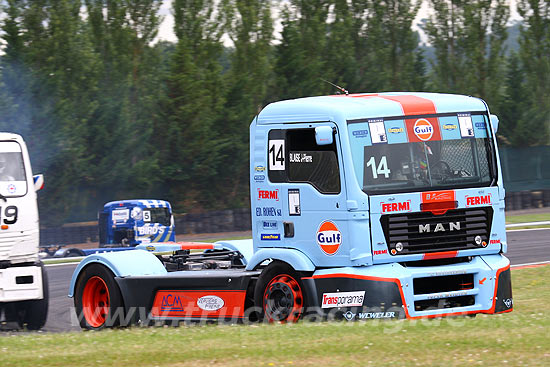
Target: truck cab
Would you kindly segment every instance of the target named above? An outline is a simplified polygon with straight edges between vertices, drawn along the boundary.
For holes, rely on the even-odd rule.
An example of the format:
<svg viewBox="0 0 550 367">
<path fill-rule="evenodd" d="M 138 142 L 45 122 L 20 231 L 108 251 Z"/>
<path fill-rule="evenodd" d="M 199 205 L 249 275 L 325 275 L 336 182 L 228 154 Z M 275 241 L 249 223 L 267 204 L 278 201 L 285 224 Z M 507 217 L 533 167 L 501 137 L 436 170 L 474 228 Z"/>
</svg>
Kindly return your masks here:
<svg viewBox="0 0 550 367">
<path fill-rule="evenodd" d="M 333 274 L 349 273 L 351 279 L 383 276 L 409 285 L 408 289 L 400 289 L 408 299 L 405 309 L 407 316 L 428 316 L 441 313 L 441 308 L 472 312 L 482 304 L 493 307 L 493 285 L 488 286 L 486 279 L 495 279 L 494 272 L 506 270 L 510 263 L 502 254 L 507 250 L 504 209 L 504 193 L 495 136 L 498 119 L 492 117 L 484 101 L 474 97 L 426 93 L 381 93 L 306 98 L 273 103 L 265 108 L 251 124 L 251 193 L 254 252 L 258 259 L 275 250 L 285 249 L 280 261 L 290 261 L 290 257 L 305 255 L 316 269 L 314 276 L 329 278 Z M 500 310 L 511 310 L 511 296 L 497 301 Z M 327 293 L 345 289 L 341 284 Z M 442 274 L 432 280 L 429 274 Z M 326 293 L 327 289 L 317 287 L 319 292 Z M 350 292 L 358 289 L 350 285 Z"/>
<path fill-rule="evenodd" d="M 163 242 L 171 242 L 175 241 L 175 229 L 171 206 L 169 202 L 162 200 L 149 200 L 142 199 L 138 200 L 125 200 L 106 203 L 98 215 L 100 247 L 125 246 L 135 247 L 136 245 Z"/>
<path fill-rule="evenodd" d="M 46 320 L 48 306 L 48 285 L 46 275 L 38 256 L 39 242 L 39 221 L 36 192 L 42 188 L 44 181 L 42 175 L 33 176 L 26 145 L 21 136 L 9 133 L 0 133 L 0 319 L 3 310 L 4 320 L 18 322 L 22 327 L 25 323 L 29 329 L 38 329 L 42 327 Z"/>
</svg>

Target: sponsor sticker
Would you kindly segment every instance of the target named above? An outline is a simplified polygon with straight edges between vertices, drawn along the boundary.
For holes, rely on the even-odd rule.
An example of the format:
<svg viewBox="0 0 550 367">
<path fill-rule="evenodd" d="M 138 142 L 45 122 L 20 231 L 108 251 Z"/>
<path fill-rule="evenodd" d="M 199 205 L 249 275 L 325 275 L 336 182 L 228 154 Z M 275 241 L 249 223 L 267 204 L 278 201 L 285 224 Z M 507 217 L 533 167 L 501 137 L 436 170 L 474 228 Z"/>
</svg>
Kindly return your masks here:
<svg viewBox="0 0 550 367">
<path fill-rule="evenodd" d="M 278 216 L 278 217 L 282 216 L 282 210 L 274 207 L 256 207 L 256 216 L 260 216 L 273 217 Z"/>
<path fill-rule="evenodd" d="M 396 134 L 404 132 L 404 128 L 389 128 L 388 131 L 389 133 Z"/>
<path fill-rule="evenodd" d="M 261 234 L 261 240 L 268 241 L 279 241 L 280 239 L 280 234 Z"/>
<path fill-rule="evenodd" d="M 288 192 L 289 211 L 289 215 L 293 216 L 297 216 L 301 215 L 300 193 L 299 189 L 289 189 Z"/>
<path fill-rule="evenodd" d="M 150 252 L 154 252 L 156 249 L 156 247 L 151 245 L 149 246 L 148 247 L 147 245 L 146 250 Z"/>
<path fill-rule="evenodd" d="M 266 166 L 260 165 L 256 166 L 255 167 L 255 171 L 258 172 L 264 172 L 266 168 L 264 167 Z"/>
<path fill-rule="evenodd" d="M 369 134 L 368 130 L 357 130 L 352 132 L 352 135 L 357 138 L 363 138 L 368 136 Z"/>
<path fill-rule="evenodd" d="M 279 189 L 273 190 L 266 190 L 258 189 L 258 200 L 272 200 L 279 201 L 278 190 Z"/>
<path fill-rule="evenodd" d="M 446 190 L 446 191 L 424 192 L 422 194 L 422 203 L 426 203 L 444 201 L 455 201 L 455 192 L 452 190 Z"/>
<path fill-rule="evenodd" d="M 163 295 L 161 303 L 161 308 L 160 306 L 161 311 L 183 311 L 184 309 L 180 296 L 169 293 L 164 295 Z"/>
<path fill-rule="evenodd" d="M 485 123 L 483 122 L 476 122 L 475 125 L 476 128 L 481 129 L 485 129 Z"/>
<path fill-rule="evenodd" d="M 434 129 L 432 125 L 428 120 L 424 119 L 418 119 L 414 124 L 413 130 L 415 135 L 422 141 L 427 141 L 431 139 L 433 135 L 434 131 Z"/>
<path fill-rule="evenodd" d="M 335 223 L 331 221 L 322 222 L 317 231 L 317 242 L 323 252 L 327 255 L 331 256 L 337 253 L 342 242 L 342 235 Z"/>
<path fill-rule="evenodd" d="M 354 291 L 352 292 L 323 293 L 322 304 L 322 308 L 352 307 L 357 306 L 363 306 L 365 291 Z"/>
<path fill-rule="evenodd" d="M 262 222 L 262 228 L 265 229 L 276 229 L 278 228 L 278 224 L 277 221 L 269 221 L 265 220 L 263 221 Z"/>
<path fill-rule="evenodd" d="M 501 240 L 499 239 L 495 240 L 490 240 L 489 243 L 492 244 L 500 244 L 501 242 Z"/>
<path fill-rule="evenodd" d="M 13 184 L 9 184 L 7 187 L 8 193 L 13 194 L 16 192 L 16 186 Z"/>
<path fill-rule="evenodd" d="M 466 196 L 466 206 L 487 205 L 491 205 L 491 194 L 487 194 L 489 195 L 477 196 Z"/>
<path fill-rule="evenodd" d="M 505 304 L 507 308 L 511 308 L 513 305 L 513 299 L 511 298 L 507 298 L 509 299 L 503 299 L 503 303 Z"/>
<path fill-rule="evenodd" d="M 126 221 L 128 220 L 130 216 L 130 212 L 129 209 L 116 209 L 118 210 L 113 210 L 112 215 L 112 221 Z"/>
<path fill-rule="evenodd" d="M 208 311 L 216 311 L 220 309 L 224 306 L 225 303 L 223 299 L 217 296 L 213 295 L 208 295 L 206 296 L 200 297 L 197 301 L 197 306 L 203 310 Z"/>
<path fill-rule="evenodd" d="M 157 227 L 147 226 L 145 227 L 138 227 L 138 234 L 141 236 L 146 235 L 150 235 L 163 234 L 164 232 L 164 228 L 162 227 Z"/>
<path fill-rule="evenodd" d="M 387 143 L 388 142 L 385 129 L 384 123 L 382 119 L 377 119 L 373 120 L 369 120 L 369 127 L 371 131 L 371 140 L 373 144 L 383 143 Z"/>
<path fill-rule="evenodd" d="M 265 179 L 265 175 L 254 175 L 254 178 L 255 182 L 263 182 Z"/>
<path fill-rule="evenodd" d="M 397 317 L 395 312 L 360 312 L 356 315 L 358 319 L 384 319 L 393 318 Z"/>
<path fill-rule="evenodd" d="M 386 249 L 382 250 L 374 250 L 374 255 L 380 255 L 387 254 L 388 252 L 388 250 Z"/>
<path fill-rule="evenodd" d="M 457 125 L 453 124 L 445 124 L 444 126 L 443 124 L 443 129 L 446 130 L 455 130 L 459 127 Z"/>
<path fill-rule="evenodd" d="M 408 201 L 393 203 L 388 203 L 382 202 L 381 205 L 381 209 L 382 213 L 393 212 L 407 212 L 411 210 L 410 207 L 410 200 L 406 200 Z"/>
<path fill-rule="evenodd" d="M 458 114 L 458 118 L 460 127 L 461 135 L 463 138 L 466 137 L 474 137 L 474 133 L 472 119 L 470 114 Z"/>
</svg>

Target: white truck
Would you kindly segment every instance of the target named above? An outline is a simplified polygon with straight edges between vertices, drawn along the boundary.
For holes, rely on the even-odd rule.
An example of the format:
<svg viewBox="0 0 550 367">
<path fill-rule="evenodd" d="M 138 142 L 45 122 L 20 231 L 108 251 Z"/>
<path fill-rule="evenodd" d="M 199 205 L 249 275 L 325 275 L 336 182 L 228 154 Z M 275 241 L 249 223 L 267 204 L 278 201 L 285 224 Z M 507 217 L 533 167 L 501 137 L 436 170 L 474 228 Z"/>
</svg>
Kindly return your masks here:
<svg viewBox="0 0 550 367">
<path fill-rule="evenodd" d="M 18 323 L 20 327 L 26 327 L 31 330 L 37 330 L 44 326 L 48 311 L 48 283 L 46 273 L 42 263 L 39 259 L 39 221 L 36 191 L 40 190 L 43 186 L 44 180 L 42 175 L 33 176 L 29 156 L 26 145 L 22 137 L 16 134 L 8 133 L 0 133 L 0 320 Z"/>
</svg>

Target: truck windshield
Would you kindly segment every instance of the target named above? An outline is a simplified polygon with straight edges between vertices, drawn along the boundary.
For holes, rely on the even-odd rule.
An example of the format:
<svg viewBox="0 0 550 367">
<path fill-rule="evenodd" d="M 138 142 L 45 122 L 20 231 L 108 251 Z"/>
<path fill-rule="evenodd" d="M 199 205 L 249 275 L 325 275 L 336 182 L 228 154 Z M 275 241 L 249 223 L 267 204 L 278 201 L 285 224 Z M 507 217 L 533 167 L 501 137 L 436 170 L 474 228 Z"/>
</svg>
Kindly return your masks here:
<svg viewBox="0 0 550 367">
<path fill-rule="evenodd" d="M 369 194 L 382 194 L 447 189 L 491 185 L 496 177 L 495 160 L 491 142 L 487 130 L 488 117 L 482 113 L 457 113 L 452 114 L 406 117 L 348 121 L 349 136 L 355 172 L 363 191 Z"/>
<path fill-rule="evenodd" d="M 21 148 L 17 142 L 3 141 L 0 144 L 0 193 L 4 196 L 21 196 L 26 194 L 26 184 L 25 171 Z"/>
</svg>

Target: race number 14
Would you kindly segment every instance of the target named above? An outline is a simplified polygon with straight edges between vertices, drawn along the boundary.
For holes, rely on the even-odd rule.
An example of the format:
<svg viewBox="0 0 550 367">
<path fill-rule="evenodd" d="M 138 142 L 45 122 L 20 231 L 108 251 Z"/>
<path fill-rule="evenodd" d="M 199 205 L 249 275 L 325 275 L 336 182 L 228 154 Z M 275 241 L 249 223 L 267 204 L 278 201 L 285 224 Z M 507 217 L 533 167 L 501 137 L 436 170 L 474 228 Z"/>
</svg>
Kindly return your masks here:
<svg viewBox="0 0 550 367">
<path fill-rule="evenodd" d="M 385 178 L 389 178 L 391 172 L 387 164 L 387 160 L 386 156 L 382 156 L 378 165 L 376 165 L 375 157 L 371 157 L 368 161 L 366 165 L 371 167 L 372 171 L 373 179 L 377 179 L 379 175 L 384 175 Z"/>
<path fill-rule="evenodd" d="M 268 161 L 269 159 L 269 170 L 285 170 L 285 141 L 281 139 L 282 140 L 269 140 Z"/>
</svg>

